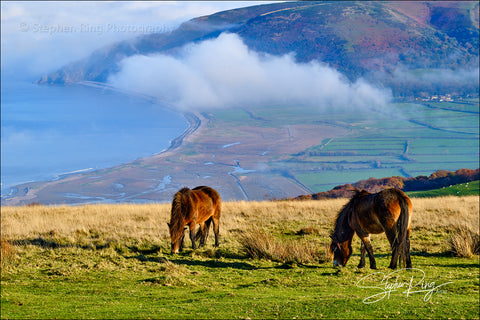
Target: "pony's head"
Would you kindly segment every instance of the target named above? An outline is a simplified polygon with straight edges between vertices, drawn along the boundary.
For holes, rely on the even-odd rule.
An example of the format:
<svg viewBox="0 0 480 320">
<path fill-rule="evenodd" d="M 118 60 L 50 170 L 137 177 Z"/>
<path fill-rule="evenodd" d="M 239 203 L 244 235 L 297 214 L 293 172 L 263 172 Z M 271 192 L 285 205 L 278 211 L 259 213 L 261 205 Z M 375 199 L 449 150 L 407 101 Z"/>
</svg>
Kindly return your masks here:
<svg viewBox="0 0 480 320">
<path fill-rule="evenodd" d="M 178 252 L 183 250 L 184 234 L 184 228 L 181 229 L 182 233 L 178 232 L 177 228 L 171 223 L 167 223 L 169 229 L 171 240 L 171 254 L 177 254 Z"/>
<path fill-rule="evenodd" d="M 340 241 L 334 235 L 331 236 L 332 240 L 330 247 L 330 250 L 333 255 L 333 263 L 334 267 L 341 267 L 345 266 L 349 259 L 352 254 L 351 239 L 348 239 L 342 242 L 338 242 Z"/>
<path fill-rule="evenodd" d="M 183 244 L 185 231 L 184 227 L 185 227 L 184 211 L 189 209 L 187 199 L 183 199 L 184 194 L 187 198 L 190 191 L 188 188 L 184 188 L 177 192 L 174 196 L 172 203 L 171 214 L 171 218 L 170 223 L 167 223 L 171 239 L 171 253 L 175 254 L 183 249 Z M 185 205 L 182 204 L 183 200 L 186 200 Z"/>
<path fill-rule="evenodd" d="M 352 254 L 351 242 L 354 234 L 354 230 L 350 226 L 348 221 L 350 217 L 355 209 L 356 200 L 357 200 L 361 193 L 362 192 L 355 192 L 355 194 L 352 198 L 341 210 L 338 214 L 335 223 L 334 230 L 331 236 L 332 241 L 330 247 L 330 251 L 333 255 L 333 265 L 336 267 L 341 267 L 345 266 L 349 259 Z"/>
</svg>

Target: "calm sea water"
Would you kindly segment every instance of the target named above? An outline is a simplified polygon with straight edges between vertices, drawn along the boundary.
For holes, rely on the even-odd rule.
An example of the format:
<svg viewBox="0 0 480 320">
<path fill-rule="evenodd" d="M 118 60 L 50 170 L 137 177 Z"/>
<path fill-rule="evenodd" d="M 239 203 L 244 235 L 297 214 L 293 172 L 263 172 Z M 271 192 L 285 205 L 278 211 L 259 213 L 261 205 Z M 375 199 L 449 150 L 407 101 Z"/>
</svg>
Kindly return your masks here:
<svg viewBox="0 0 480 320">
<path fill-rule="evenodd" d="M 12 186 L 29 181 L 52 180 L 61 174 L 84 170 L 103 168 L 131 161 L 137 158 L 149 156 L 168 148 L 170 141 L 181 134 L 189 126 L 182 115 L 141 98 L 104 89 L 76 86 L 61 87 L 38 85 L 26 82 L 14 82 L 2 81 L 1 88 L 1 172 L 2 194 L 7 193 Z"/>
</svg>

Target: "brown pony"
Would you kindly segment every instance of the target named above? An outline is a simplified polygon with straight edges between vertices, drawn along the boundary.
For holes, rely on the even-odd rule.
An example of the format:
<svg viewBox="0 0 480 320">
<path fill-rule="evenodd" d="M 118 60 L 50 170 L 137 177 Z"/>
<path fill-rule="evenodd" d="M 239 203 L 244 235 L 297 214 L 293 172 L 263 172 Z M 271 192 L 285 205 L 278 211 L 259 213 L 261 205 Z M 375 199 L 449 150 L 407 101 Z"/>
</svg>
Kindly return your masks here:
<svg viewBox="0 0 480 320">
<path fill-rule="evenodd" d="M 402 265 L 406 264 L 406 268 L 411 268 L 410 249 L 410 239 L 409 241 L 411 219 L 412 205 L 410 200 L 406 194 L 400 190 L 392 188 L 381 191 L 378 193 L 372 194 L 364 190 L 360 191 L 356 189 L 354 195 L 338 214 L 336 219 L 334 231 L 331 236 L 332 240 L 330 248 L 334 255 L 333 266 L 345 266 L 352 253 L 351 241 L 355 232 L 361 238 L 361 257 L 358 268 L 363 268 L 365 265 L 365 251 L 367 251 L 369 257 L 371 269 L 376 269 L 376 263 L 373 254 L 373 250 L 370 241 L 370 234 L 377 234 L 385 232 L 391 246 L 392 256 L 389 268 L 396 269 L 399 257 Z"/>
<path fill-rule="evenodd" d="M 212 221 L 215 235 L 215 246 L 218 247 L 219 243 L 219 221 L 221 213 L 221 198 L 217 191 L 209 187 L 203 186 L 199 186 L 192 190 L 188 188 L 183 188 L 174 195 L 172 203 L 170 224 L 168 223 L 171 239 L 171 253 L 173 254 L 183 250 L 183 243 L 185 231 L 185 226 L 188 225 L 190 232 L 190 237 L 192 244 L 192 248 L 196 249 L 195 239 L 196 241 L 195 228 L 199 223 L 201 235 L 200 247 L 204 245 L 208 234 L 208 230 Z"/>
</svg>

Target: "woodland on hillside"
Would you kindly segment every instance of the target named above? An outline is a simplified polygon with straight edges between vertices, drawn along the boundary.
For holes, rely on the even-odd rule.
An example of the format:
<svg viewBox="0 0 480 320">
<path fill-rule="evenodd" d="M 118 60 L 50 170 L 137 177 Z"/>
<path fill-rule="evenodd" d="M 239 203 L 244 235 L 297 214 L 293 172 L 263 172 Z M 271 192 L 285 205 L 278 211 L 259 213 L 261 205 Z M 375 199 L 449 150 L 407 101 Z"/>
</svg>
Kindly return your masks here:
<svg viewBox="0 0 480 320">
<path fill-rule="evenodd" d="M 353 184 L 347 184 L 338 186 L 331 190 L 326 192 L 321 192 L 309 195 L 304 195 L 294 198 L 297 200 L 316 200 L 334 198 L 338 198 L 351 197 L 353 189 L 363 189 L 373 193 L 386 188 L 396 188 L 405 191 L 415 191 L 436 189 L 457 184 L 479 180 L 480 174 L 480 169 L 460 169 L 454 172 L 444 170 L 440 170 L 435 172 L 429 176 L 420 176 L 408 178 L 397 176 L 378 179 L 373 178 L 359 181 Z"/>
</svg>

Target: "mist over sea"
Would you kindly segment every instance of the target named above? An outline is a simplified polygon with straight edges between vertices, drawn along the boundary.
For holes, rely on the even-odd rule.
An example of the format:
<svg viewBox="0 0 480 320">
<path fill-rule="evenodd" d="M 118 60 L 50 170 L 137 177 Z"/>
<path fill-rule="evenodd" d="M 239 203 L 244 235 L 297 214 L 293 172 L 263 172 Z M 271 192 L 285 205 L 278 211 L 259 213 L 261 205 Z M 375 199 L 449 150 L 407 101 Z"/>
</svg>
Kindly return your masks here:
<svg viewBox="0 0 480 320">
<path fill-rule="evenodd" d="M 170 141 L 180 135 L 188 127 L 188 123 L 182 115 L 146 99 L 106 89 L 78 86 L 52 86 L 38 85 L 25 81 L 9 81 L 2 78 L 1 87 L 1 187 L 2 195 L 7 194 L 12 186 L 29 181 L 39 181 L 56 179 L 60 175 L 77 171 L 98 169 L 116 165 L 158 153 L 169 147 Z"/>
</svg>

